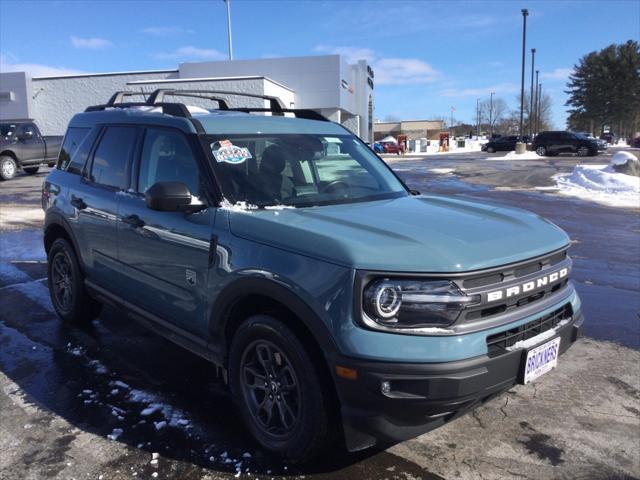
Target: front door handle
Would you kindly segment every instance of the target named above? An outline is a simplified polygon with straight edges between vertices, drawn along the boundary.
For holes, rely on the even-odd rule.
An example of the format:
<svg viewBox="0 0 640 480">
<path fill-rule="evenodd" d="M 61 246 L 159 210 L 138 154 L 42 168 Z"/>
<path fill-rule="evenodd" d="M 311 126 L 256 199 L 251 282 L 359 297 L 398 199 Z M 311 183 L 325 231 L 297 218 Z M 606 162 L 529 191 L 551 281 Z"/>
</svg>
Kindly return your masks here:
<svg viewBox="0 0 640 480">
<path fill-rule="evenodd" d="M 87 209 L 88 205 L 82 200 L 84 199 L 72 195 L 72 198 L 70 202 L 72 206 L 73 206 L 79 210 Z"/>
<path fill-rule="evenodd" d="M 127 224 L 132 226 L 138 228 L 144 227 L 145 223 L 138 215 L 133 214 L 122 218 L 122 221 Z"/>
</svg>

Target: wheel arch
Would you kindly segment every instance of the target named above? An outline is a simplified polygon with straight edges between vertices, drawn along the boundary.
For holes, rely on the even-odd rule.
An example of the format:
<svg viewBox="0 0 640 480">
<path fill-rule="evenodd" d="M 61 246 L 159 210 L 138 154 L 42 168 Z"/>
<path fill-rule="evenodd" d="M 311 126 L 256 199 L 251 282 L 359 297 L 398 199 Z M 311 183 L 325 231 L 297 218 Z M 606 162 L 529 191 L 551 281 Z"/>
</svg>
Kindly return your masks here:
<svg viewBox="0 0 640 480">
<path fill-rule="evenodd" d="M 11 157 L 18 165 L 19 167 L 20 165 L 20 163 L 15 153 L 11 150 L 5 150 L 1 152 L 0 153 L 0 157 L 5 156 Z"/>
<path fill-rule="evenodd" d="M 84 275 L 84 266 L 78 245 L 72 230 L 68 223 L 61 214 L 53 212 L 48 212 L 45 217 L 44 233 L 43 238 L 45 253 L 48 254 L 54 241 L 58 238 L 63 238 L 69 242 L 74 250 L 77 260 Z"/>
</svg>

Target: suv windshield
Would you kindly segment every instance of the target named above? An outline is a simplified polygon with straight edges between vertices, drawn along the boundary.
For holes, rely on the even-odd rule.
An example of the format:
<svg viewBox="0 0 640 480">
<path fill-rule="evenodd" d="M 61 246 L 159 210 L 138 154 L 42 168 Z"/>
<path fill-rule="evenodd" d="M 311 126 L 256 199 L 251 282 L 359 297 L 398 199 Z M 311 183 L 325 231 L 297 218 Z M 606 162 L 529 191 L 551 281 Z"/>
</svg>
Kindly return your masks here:
<svg viewBox="0 0 640 480">
<path fill-rule="evenodd" d="M 259 206 L 283 205 L 301 207 L 357 202 L 399 197 L 408 194 L 405 187 L 383 162 L 355 137 L 347 134 L 331 136 L 311 134 L 244 134 L 240 135 L 206 135 L 207 147 L 212 150 L 214 167 L 225 197 L 233 203 L 245 202 Z"/>
<path fill-rule="evenodd" d="M 16 129 L 16 125 L 14 124 L 4 123 L 0 123 L 0 137 L 5 138 L 13 135 Z"/>
</svg>

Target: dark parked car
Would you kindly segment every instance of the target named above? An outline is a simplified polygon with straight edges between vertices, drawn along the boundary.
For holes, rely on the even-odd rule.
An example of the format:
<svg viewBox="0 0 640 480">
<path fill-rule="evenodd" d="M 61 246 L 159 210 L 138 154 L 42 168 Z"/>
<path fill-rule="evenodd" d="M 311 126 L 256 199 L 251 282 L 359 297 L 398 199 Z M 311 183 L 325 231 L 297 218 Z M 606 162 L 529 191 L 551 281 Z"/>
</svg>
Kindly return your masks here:
<svg viewBox="0 0 640 480">
<path fill-rule="evenodd" d="M 184 103 L 163 103 L 164 90 L 152 93 L 144 104 L 123 104 L 116 99 L 72 117 L 57 166 L 43 183 L 44 246 L 48 256 L 48 281 L 53 306 L 63 322 L 89 322 L 99 314 L 103 302 L 118 305 L 156 332 L 215 363 L 238 408 L 239 418 L 262 446 L 297 462 L 309 459 L 343 443 L 351 451 L 403 441 L 455 419 L 516 384 L 534 382 L 557 365 L 560 357 L 579 337 L 583 320 L 580 300 L 571 281 L 570 239 L 560 228 L 530 212 L 453 197 L 412 192 L 379 157 L 345 127 L 308 110 L 290 110 L 277 101 L 271 113 L 294 113 L 296 117 L 252 115 L 247 107 L 191 115 Z"/>
<path fill-rule="evenodd" d="M 481 150 L 486 152 L 491 153 L 498 151 L 515 151 L 515 146 L 518 141 L 519 136 L 515 135 L 513 136 L 502 136 L 491 140 L 483 145 L 482 144 Z M 524 135 L 523 138 L 524 143 L 529 143 L 530 141 L 529 136 Z"/>
<path fill-rule="evenodd" d="M 579 156 L 597 155 L 598 151 L 598 145 L 597 140 L 586 137 L 567 131 L 545 131 L 537 135 L 534 139 L 532 147 L 535 152 L 541 156 L 554 156 L 560 153 L 573 153 Z"/>
<path fill-rule="evenodd" d="M 62 141 L 62 136 L 42 136 L 36 124 L 31 120 L 0 122 L 0 178 L 5 181 L 15 177 L 20 168 L 29 175 L 35 174 L 42 165 L 54 166 Z"/>
</svg>

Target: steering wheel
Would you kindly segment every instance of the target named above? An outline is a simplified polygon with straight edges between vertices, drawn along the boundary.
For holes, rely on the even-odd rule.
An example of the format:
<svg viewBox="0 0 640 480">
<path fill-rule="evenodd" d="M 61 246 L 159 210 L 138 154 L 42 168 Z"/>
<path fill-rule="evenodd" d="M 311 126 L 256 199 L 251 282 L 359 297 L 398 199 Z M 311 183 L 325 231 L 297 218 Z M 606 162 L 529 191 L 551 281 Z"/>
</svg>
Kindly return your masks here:
<svg viewBox="0 0 640 480">
<path fill-rule="evenodd" d="M 347 190 L 349 189 L 349 185 L 345 182 L 341 180 L 334 180 L 328 184 L 323 187 L 320 191 L 320 193 L 331 193 L 336 191 L 337 190 Z"/>
</svg>

